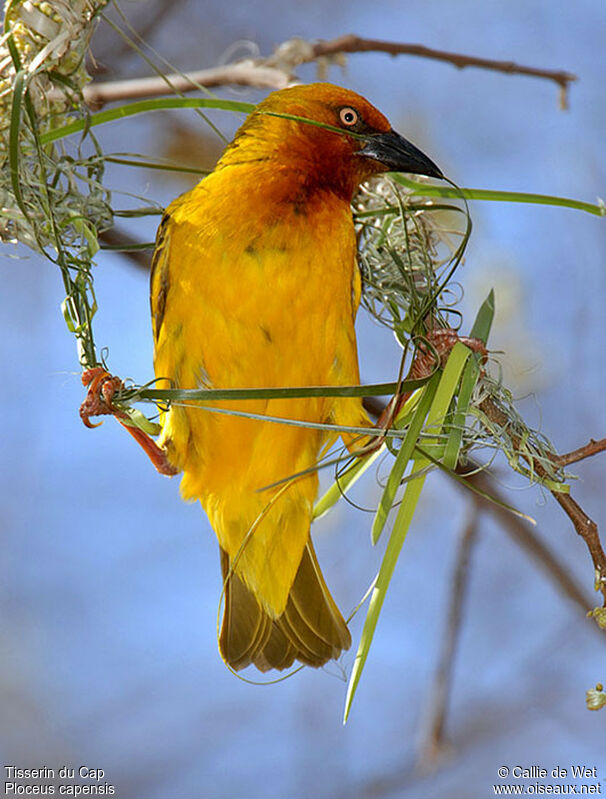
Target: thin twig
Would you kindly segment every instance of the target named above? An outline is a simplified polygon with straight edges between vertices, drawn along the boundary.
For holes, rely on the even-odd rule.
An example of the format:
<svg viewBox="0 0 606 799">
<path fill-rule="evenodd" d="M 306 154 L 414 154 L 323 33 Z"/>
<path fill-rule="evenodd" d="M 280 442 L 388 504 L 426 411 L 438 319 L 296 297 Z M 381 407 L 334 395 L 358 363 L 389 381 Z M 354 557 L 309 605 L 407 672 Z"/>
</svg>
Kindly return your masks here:
<svg viewBox="0 0 606 799">
<path fill-rule="evenodd" d="M 606 557 L 600 539 L 596 523 L 587 515 L 570 494 L 556 491 L 551 491 L 554 498 L 571 520 L 578 535 L 582 537 L 586 544 L 593 562 L 596 578 L 596 589 L 602 593 L 604 600 L 604 607 L 606 607 Z M 480 404 L 480 408 L 490 421 L 504 429 L 508 429 L 509 423 L 507 415 L 497 407 L 491 398 L 485 398 Z M 540 478 L 548 479 L 549 475 L 541 463 L 521 451 L 520 455 Z M 511 438 L 513 446 L 516 450 L 521 450 L 521 441 L 513 434 Z"/>
<path fill-rule="evenodd" d="M 439 50 L 416 44 L 396 43 L 363 38 L 351 33 L 328 41 L 322 41 L 313 46 L 314 58 L 341 53 L 374 52 L 384 52 L 394 56 L 403 54 L 417 56 L 447 62 L 458 68 L 475 67 L 510 74 L 518 74 L 551 80 L 558 84 L 562 92 L 561 101 L 562 107 L 566 107 L 566 96 L 569 84 L 577 79 L 577 75 L 564 71 L 530 67 L 513 62 L 472 56 Z"/>
<path fill-rule="evenodd" d="M 299 39 L 289 40 L 278 47 L 272 56 L 256 59 L 248 59 L 232 64 L 180 74 L 92 84 L 84 88 L 84 100 L 91 107 L 98 108 L 109 102 L 127 99 L 159 96 L 173 93 L 194 91 L 202 87 L 210 88 L 225 85 L 235 85 L 276 89 L 283 88 L 296 80 L 293 71 L 298 65 L 329 57 L 335 58 L 345 53 L 381 52 L 393 55 L 411 55 L 449 63 L 458 68 L 475 67 L 508 74 L 524 75 L 554 81 L 561 89 L 561 107 L 567 107 L 567 91 L 570 83 L 578 79 L 574 74 L 561 70 L 554 70 L 521 65 L 514 62 L 484 58 L 430 48 L 423 45 L 391 42 L 363 38 L 350 33 L 327 41 L 320 41 L 313 44 Z"/>
<path fill-rule="evenodd" d="M 606 450 L 606 438 L 596 440 L 591 438 L 589 443 L 570 452 L 552 456 L 551 459 L 556 465 L 563 467 L 580 461 Z"/>
<path fill-rule="evenodd" d="M 144 98 L 196 91 L 202 87 L 211 88 L 226 85 L 248 86 L 258 88 L 282 89 L 292 82 L 292 78 L 280 69 L 256 64 L 251 60 L 180 74 L 171 74 L 161 77 L 151 77 L 89 84 L 83 91 L 84 101 L 92 108 L 97 109 L 108 103 L 128 99 Z"/>
<path fill-rule="evenodd" d="M 453 574 L 452 586 L 448 606 L 446 627 L 433 680 L 429 704 L 425 718 L 417 762 L 417 766 L 422 772 L 436 767 L 445 749 L 444 742 L 444 729 L 461 626 L 464 603 L 469 577 L 469 568 L 470 554 L 476 539 L 478 526 L 478 503 L 473 499 L 467 520 L 460 538 Z"/>
<path fill-rule="evenodd" d="M 570 574 L 567 568 L 536 534 L 529 524 L 513 514 L 502 504 L 505 500 L 490 474 L 482 470 L 475 463 L 469 463 L 464 466 L 460 465 L 456 469 L 458 475 L 462 477 L 481 492 L 495 499 L 496 503 L 478 494 L 473 497 L 480 509 L 494 517 L 502 526 L 505 531 L 544 571 L 562 593 L 586 614 L 592 610 L 593 604 L 589 601 L 582 588 Z M 364 398 L 364 406 L 369 413 L 378 418 L 385 408 L 385 404 L 377 398 Z M 596 624 L 590 626 L 601 634 Z"/>
</svg>

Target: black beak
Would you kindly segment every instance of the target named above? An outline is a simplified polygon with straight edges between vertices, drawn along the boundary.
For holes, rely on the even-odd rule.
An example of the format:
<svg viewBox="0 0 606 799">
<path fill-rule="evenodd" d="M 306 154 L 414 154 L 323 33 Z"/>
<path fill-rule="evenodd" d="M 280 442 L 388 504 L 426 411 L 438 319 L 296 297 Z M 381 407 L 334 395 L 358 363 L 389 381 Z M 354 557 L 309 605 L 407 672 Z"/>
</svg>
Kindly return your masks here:
<svg viewBox="0 0 606 799">
<path fill-rule="evenodd" d="M 365 139 L 366 145 L 359 151 L 360 155 L 374 159 L 385 165 L 391 171 L 395 171 L 423 175 L 438 178 L 444 178 L 441 170 L 426 156 L 417 148 L 394 130 L 385 133 L 368 135 Z"/>
</svg>

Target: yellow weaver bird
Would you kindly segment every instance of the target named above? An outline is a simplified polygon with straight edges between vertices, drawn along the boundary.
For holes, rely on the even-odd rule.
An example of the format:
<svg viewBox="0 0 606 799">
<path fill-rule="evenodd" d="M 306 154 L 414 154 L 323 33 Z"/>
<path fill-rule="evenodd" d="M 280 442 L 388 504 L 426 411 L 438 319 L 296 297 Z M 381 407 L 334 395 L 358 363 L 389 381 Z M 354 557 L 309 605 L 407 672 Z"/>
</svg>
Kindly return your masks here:
<svg viewBox="0 0 606 799">
<path fill-rule="evenodd" d="M 155 347 L 155 372 L 160 384 L 187 389 L 349 385 L 360 383 L 354 323 L 362 291 L 350 201 L 359 184 L 377 173 L 393 170 L 442 177 L 439 167 L 393 130 L 386 118 L 363 97 L 334 85 L 319 83 L 275 91 L 247 118 L 211 174 L 169 206 L 159 228 L 151 278 L 151 301 Z M 287 668 L 297 661 L 318 668 L 351 646 L 350 632 L 324 581 L 309 534 L 318 485 L 316 471 L 288 481 L 291 476 L 315 466 L 319 456 L 337 437 L 325 431 L 216 413 L 192 404 L 173 404 L 163 416 L 160 442 L 171 464 L 183 474 L 180 491 L 186 500 L 200 500 L 220 543 L 225 605 L 219 644 L 223 659 L 236 671 L 252 664 L 262 671 Z M 206 403 L 215 407 L 309 422 L 351 426 L 370 425 L 359 398 L 317 397 L 294 399 L 267 399 Z M 355 439 L 343 434 L 343 441 L 351 449 Z"/>
</svg>

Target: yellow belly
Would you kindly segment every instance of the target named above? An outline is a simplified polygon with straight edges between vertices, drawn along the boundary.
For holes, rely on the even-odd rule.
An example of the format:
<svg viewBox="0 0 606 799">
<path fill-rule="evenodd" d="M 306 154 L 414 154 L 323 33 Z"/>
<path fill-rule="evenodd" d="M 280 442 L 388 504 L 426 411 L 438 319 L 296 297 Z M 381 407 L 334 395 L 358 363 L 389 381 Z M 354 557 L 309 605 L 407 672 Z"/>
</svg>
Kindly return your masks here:
<svg viewBox="0 0 606 799">
<path fill-rule="evenodd" d="M 325 197 L 307 207 L 304 215 L 291 210 L 283 218 L 255 213 L 256 227 L 234 224 L 227 205 L 218 202 L 210 179 L 171 206 L 164 250 L 158 257 L 152 288 L 153 303 L 163 293 L 161 325 L 157 331 L 155 366 L 157 377 L 170 379 L 177 387 L 266 387 L 349 384 L 359 382 L 354 323 L 359 297 L 359 277 L 355 259 L 355 240 L 349 207 L 342 201 Z M 201 500 L 223 549 L 231 556 L 235 570 L 274 618 L 282 613 L 309 534 L 312 506 L 318 489 L 315 473 L 274 488 L 266 487 L 313 466 L 329 437 L 322 431 L 219 414 L 196 406 L 173 406 L 163 419 L 163 442 L 172 460 L 184 472 L 181 487 L 184 498 Z M 305 421 L 358 425 L 367 422 L 359 399 L 303 398 L 214 402 L 215 407 Z"/>
</svg>

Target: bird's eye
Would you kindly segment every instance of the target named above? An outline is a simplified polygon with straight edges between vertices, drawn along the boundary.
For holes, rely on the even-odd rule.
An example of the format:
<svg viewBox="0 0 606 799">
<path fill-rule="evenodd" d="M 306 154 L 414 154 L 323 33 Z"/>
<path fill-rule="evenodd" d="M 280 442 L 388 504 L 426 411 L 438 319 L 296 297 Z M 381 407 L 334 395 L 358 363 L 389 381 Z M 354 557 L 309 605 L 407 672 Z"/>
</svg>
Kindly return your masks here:
<svg viewBox="0 0 606 799">
<path fill-rule="evenodd" d="M 358 112 L 354 109 L 350 107 L 345 107 L 340 110 L 339 115 L 340 120 L 342 124 L 348 127 L 352 127 L 356 125 L 359 120 L 359 116 Z"/>
</svg>

